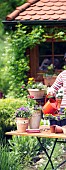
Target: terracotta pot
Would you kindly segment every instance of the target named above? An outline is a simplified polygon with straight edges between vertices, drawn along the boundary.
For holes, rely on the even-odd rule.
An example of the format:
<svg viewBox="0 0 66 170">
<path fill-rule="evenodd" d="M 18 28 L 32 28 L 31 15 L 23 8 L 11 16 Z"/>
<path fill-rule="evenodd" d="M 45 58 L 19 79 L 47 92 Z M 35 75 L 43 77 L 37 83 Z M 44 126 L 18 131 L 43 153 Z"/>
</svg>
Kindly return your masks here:
<svg viewBox="0 0 66 170">
<path fill-rule="evenodd" d="M 32 96 L 34 96 L 34 99 L 39 99 L 43 98 L 45 90 L 43 89 L 41 90 L 37 89 L 28 89 L 29 94 Z"/>
<path fill-rule="evenodd" d="M 26 131 L 26 130 L 28 127 L 28 119 L 27 118 L 23 118 L 17 117 L 16 120 L 17 128 L 18 132 L 22 132 L 21 133 Z"/>
<path fill-rule="evenodd" d="M 61 126 L 56 125 L 55 128 L 55 133 L 63 133 L 63 130 Z"/>
<path fill-rule="evenodd" d="M 51 133 L 55 133 L 55 125 L 51 125 L 50 128 Z"/>
<path fill-rule="evenodd" d="M 66 125 L 62 127 L 63 132 L 66 136 Z"/>
<path fill-rule="evenodd" d="M 29 121 L 29 125 L 31 129 L 38 129 L 40 125 L 41 115 L 41 111 L 35 111 L 35 113 L 33 113 Z"/>
</svg>

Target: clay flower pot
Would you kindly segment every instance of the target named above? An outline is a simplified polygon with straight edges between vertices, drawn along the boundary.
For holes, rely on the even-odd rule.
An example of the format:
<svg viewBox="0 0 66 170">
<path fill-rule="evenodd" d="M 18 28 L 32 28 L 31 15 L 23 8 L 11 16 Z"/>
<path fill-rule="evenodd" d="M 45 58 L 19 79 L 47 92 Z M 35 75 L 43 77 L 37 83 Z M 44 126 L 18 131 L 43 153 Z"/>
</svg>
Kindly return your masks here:
<svg viewBox="0 0 66 170">
<path fill-rule="evenodd" d="M 50 128 L 51 133 L 55 133 L 55 125 L 51 125 Z"/>
<path fill-rule="evenodd" d="M 32 115 L 29 121 L 29 125 L 31 129 L 38 129 L 40 125 L 41 115 L 41 111 L 37 110 L 32 114 Z"/>
<path fill-rule="evenodd" d="M 63 130 L 61 126 L 56 125 L 55 128 L 55 133 L 63 133 Z"/>
<path fill-rule="evenodd" d="M 17 131 L 21 133 L 26 132 L 26 130 L 28 127 L 28 118 L 23 118 L 17 117 L 16 120 L 17 127 Z"/>
<path fill-rule="evenodd" d="M 42 90 L 36 89 L 28 89 L 28 91 L 30 95 L 30 96 L 34 96 L 34 99 L 39 99 L 43 98 L 45 90 L 43 88 Z"/>
</svg>

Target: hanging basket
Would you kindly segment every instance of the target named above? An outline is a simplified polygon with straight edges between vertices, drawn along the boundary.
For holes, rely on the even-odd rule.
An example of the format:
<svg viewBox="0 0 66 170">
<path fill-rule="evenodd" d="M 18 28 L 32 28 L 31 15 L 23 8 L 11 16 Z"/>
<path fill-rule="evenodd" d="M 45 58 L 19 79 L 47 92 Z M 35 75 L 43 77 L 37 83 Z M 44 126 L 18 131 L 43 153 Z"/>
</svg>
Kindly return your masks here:
<svg viewBox="0 0 66 170">
<path fill-rule="evenodd" d="M 43 98 L 45 90 L 43 88 L 42 90 L 36 89 L 28 89 L 29 94 L 35 98 L 33 99 L 39 99 Z"/>
</svg>

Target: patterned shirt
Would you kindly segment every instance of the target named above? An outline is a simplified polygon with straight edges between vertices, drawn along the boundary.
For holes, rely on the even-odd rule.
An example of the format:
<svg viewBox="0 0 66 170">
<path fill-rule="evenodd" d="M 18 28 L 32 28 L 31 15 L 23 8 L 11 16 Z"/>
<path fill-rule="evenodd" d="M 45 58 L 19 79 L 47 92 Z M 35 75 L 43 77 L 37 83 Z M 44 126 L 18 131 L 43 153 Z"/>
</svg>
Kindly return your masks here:
<svg viewBox="0 0 66 170">
<path fill-rule="evenodd" d="M 66 106 L 66 70 L 65 70 L 61 72 L 57 77 L 55 81 L 51 87 L 49 88 L 52 89 L 53 89 L 55 93 L 63 86 L 63 92 L 64 90 L 63 95 L 63 96 L 61 104 L 61 108 L 65 108 Z"/>
</svg>

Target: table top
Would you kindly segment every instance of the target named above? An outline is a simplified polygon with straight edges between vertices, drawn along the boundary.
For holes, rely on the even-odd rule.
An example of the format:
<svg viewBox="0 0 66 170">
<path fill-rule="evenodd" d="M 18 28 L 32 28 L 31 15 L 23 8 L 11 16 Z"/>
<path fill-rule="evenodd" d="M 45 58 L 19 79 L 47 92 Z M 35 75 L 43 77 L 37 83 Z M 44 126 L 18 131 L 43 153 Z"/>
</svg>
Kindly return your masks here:
<svg viewBox="0 0 66 170">
<path fill-rule="evenodd" d="M 40 126 L 39 130 L 40 128 L 40 132 L 37 133 L 33 132 L 25 132 L 21 133 L 17 131 L 19 130 L 7 132 L 4 134 L 9 135 L 23 136 L 29 136 L 40 137 L 44 138 L 42 137 L 47 138 L 56 138 L 61 139 L 59 138 L 64 139 L 66 139 L 66 135 L 62 133 L 51 133 L 50 128 L 51 127 L 47 126 L 41 125 L 43 126 Z"/>
</svg>

